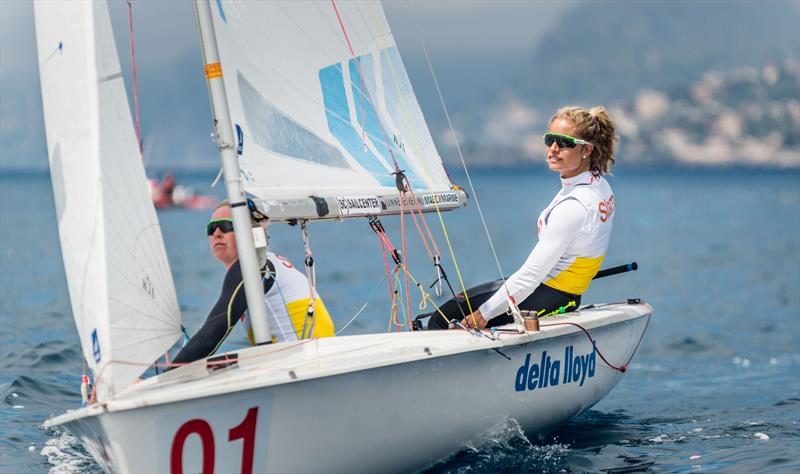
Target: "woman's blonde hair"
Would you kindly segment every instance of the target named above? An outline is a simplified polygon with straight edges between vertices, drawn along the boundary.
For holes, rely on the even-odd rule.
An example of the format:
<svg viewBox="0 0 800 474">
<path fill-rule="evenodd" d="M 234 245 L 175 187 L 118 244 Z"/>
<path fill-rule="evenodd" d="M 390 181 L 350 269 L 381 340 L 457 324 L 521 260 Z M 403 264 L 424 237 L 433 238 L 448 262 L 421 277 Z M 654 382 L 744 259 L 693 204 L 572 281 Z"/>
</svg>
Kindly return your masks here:
<svg viewBox="0 0 800 474">
<path fill-rule="evenodd" d="M 549 124 L 558 119 L 565 119 L 572 123 L 576 130 L 576 137 L 589 142 L 594 145 L 590 157 L 590 170 L 599 175 L 609 172 L 615 161 L 614 157 L 619 137 L 616 133 L 614 122 L 604 107 L 599 106 L 588 109 L 580 107 L 568 106 L 560 109 L 551 117 Z"/>
</svg>

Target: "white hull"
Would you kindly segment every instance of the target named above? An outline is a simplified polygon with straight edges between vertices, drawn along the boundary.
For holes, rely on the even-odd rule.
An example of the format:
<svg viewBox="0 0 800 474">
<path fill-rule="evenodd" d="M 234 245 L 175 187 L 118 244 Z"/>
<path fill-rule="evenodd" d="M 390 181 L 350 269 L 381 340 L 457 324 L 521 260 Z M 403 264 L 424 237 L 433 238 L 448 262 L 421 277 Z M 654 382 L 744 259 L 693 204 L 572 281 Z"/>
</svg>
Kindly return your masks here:
<svg viewBox="0 0 800 474">
<path fill-rule="evenodd" d="M 112 472 L 177 472 L 181 462 L 184 472 L 204 472 L 203 461 L 216 472 L 246 472 L 247 459 L 252 458 L 252 472 L 379 472 L 416 470 L 444 458 L 508 418 L 514 418 L 529 434 L 549 431 L 595 404 L 615 386 L 623 374 L 610 368 L 593 352 L 590 340 L 578 327 L 555 324 L 535 333 L 501 335 L 496 341 L 459 331 L 416 332 L 343 337 L 238 350 L 239 365 L 210 373 L 202 362 L 138 384 L 104 406 L 78 410 L 50 420 L 47 425 L 62 424 L 81 439 L 102 466 Z M 570 321 L 585 327 L 597 342 L 597 348 L 612 365 L 627 363 L 640 340 L 652 309 L 649 305 L 614 305 L 572 313 L 568 318 L 548 319 L 543 324 Z M 521 378 L 526 357 L 529 362 L 524 378 L 537 371 L 545 350 L 551 361 L 550 379 L 558 371 L 557 384 L 545 387 Z M 583 361 L 582 370 L 567 368 L 568 353 Z M 510 361 L 491 349 L 498 348 Z"/>
</svg>

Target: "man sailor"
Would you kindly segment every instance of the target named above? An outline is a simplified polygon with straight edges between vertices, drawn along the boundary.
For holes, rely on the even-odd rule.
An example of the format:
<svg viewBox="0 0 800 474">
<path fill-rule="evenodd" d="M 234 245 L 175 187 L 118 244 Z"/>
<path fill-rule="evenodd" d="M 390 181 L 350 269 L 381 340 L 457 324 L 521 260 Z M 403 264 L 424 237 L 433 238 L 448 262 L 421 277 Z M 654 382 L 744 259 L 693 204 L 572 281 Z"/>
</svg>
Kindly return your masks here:
<svg viewBox="0 0 800 474">
<path fill-rule="evenodd" d="M 221 294 L 200 330 L 195 334 L 172 361 L 177 364 L 188 363 L 214 354 L 239 320 L 243 321 L 251 344 L 255 344 L 247 311 L 247 306 L 233 227 L 231 208 L 227 202 L 222 202 L 213 212 L 206 228 L 209 240 L 209 246 L 214 257 L 227 268 Z M 311 287 L 307 278 L 286 259 L 272 252 L 267 252 L 267 265 L 262 269 L 266 306 L 274 342 L 293 341 L 300 339 L 335 336 L 334 324 L 323 302 Z M 312 307 L 312 290 L 315 295 Z"/>
</svg>

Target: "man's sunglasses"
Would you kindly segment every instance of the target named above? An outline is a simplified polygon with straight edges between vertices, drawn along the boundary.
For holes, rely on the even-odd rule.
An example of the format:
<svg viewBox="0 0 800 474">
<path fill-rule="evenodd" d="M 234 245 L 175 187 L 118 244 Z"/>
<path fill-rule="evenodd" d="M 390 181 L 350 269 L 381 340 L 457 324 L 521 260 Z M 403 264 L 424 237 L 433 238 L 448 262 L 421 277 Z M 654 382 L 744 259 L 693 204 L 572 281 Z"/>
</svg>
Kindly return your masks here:
<svg viewBox="0 0 800 474">
<path fill-rule="evenodd" d="M 215 219 L 210 221 L 206 226 L 207 235 L 212 236 L 218 228 L 222 233 L 228 233 L 234 231 L 233 220 L 230 218 L 221 218 L 219 219 Z"/>
<path fill-rule="evenodd" d="M 590 145 L 590 143 L 586 141 L 577 138 L 562 134 L 549 132 L 544 134 L 544 142 L 547 147 L 550 147 L 553 143 L 557 144 L 559 148 L 574 148 L 577 144 L 586 145 Z"/>
</svg>

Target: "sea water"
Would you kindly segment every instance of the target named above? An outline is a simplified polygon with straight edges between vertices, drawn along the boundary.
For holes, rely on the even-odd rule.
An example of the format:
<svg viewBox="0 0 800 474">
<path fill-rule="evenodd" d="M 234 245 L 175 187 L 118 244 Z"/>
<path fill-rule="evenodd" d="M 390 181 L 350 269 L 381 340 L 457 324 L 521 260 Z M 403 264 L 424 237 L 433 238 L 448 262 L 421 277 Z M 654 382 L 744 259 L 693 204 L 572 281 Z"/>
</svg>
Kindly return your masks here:
<svg viewBox="0 0 800 474">
<path fill-rule="evenodd" d="M 621 168 L 610 178 L 617 200 L 615 229 L 604 267 L 638 261 L 640 271 L 595 281 L 582 303 L 619 301 L 638 296 L 654 306 L 654 316 L 639 352 L 619 385 L 596 406 L 553 432 L 538 436 L 525 433 L 513 419 L 505 420 L 474 443 L 431 468 L 429 472 L 795 472 L 800 470 L 800 172 L 788 171 L 722 170 L 639 170 Z M 4 472 L 101 472 L 78 441 L 62 429 L 42 429 L 43 420 L 80 405 L 81 354 L 69 304 L 48 175 L 7 173 L 0 178 L 0 369 L 0 470 Z M 444 215 L 449 244 L 435 215 L 427 218 L 453 286 L 460 289 L 459 272 L 467 287 L 515 271 L 535 242 L 537 215 L 560 186 L 556 177 L 545 170 L 475 171 L 475 190 L 466 209 Z M 368 307 L 344 330 L 345 334 L 385 331 L 390 327 L 385 271 L 380 244 L 364 218 L 348 222 L 310 224 L 308 233 L 317 268 L 318 288 L 339 329 L 368 301 Z M 224 269 L 209 255 L 204 228 L 208 212 L 169 210 L 158 212 L 185 323 L 191 333 L 197 330 L 219 291 Z M 406 252 L 413 275 L 428 285 L 435 275 L 412 221 L 407 220 Z M 299 228 L 273 225 L 271 244 L 274 250 L 302 266 L 303 246 Z M 395 246 L 403 249 L 399 218 L 382 219 Z M 477 194 L 501 267 L 494 261 L 474 199 Z M 213 174 L 178 177 L 183 183 L 207 190 Z M 225 348 L 246 344 L 244 332 L 235 329 Z M 458 272 L 449 257 L 451 245 L 456 256 Z M 457 183 L 467 186 L 464 175 L 453 175 Z"/>
</svg>

